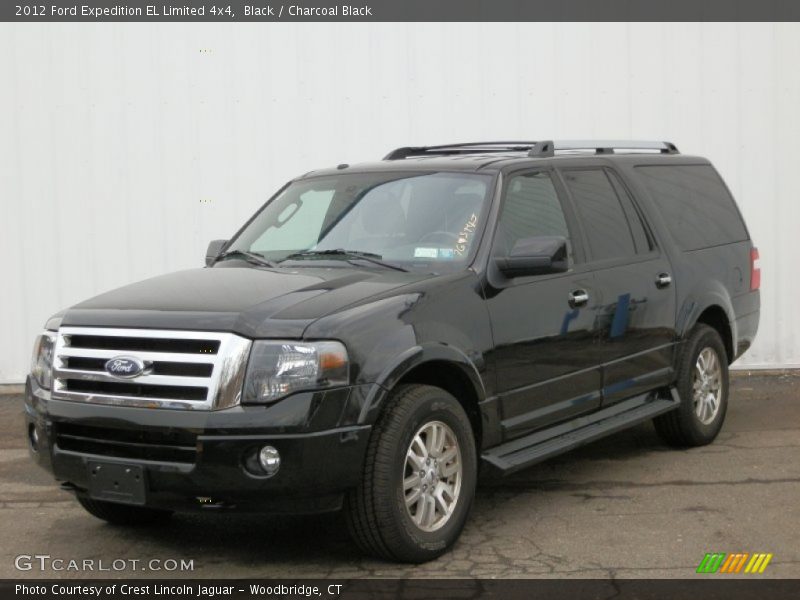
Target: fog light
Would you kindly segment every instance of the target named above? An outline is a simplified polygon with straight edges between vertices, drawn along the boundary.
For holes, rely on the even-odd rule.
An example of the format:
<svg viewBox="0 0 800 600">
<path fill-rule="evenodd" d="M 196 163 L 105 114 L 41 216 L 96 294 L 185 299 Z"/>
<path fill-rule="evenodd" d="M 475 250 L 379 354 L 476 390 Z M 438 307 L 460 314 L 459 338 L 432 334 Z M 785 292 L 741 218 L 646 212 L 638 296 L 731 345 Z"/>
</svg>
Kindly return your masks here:
<svg viewBox="0 0 800 600">
<path fill-rule="evenodd" d="M 259 463 L 267 476 L 272 476 L 278 472 L 281 460 L 278 450 L 272 446 L 267 445 L 261 448 L 258 455 Z"/>
<path fill-rule="evenodd" d="M 30 447 L 34 453 L 39 451 L 39 436 L 37 428 L 34 424 L 30 424 L 28 430 L 28 435 Z"/>
</svg>

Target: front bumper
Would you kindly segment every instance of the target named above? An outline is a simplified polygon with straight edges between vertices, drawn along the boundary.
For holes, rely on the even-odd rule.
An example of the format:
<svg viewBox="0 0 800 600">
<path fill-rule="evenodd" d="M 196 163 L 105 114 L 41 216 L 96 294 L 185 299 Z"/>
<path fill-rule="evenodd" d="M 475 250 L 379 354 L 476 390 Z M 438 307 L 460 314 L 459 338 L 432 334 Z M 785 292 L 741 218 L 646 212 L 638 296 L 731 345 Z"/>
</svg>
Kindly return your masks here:
<svg viewBox="0 0 800 600">
<path fill-rule="evenodd" d="M 37 448 L 30 451 L 35 461 L 53 474 L 63 487 L 85 495 L 89 486 L 89 460 L 141 466 L 145 475 L 146 506 L 182 511 L 225 509 L 281 513 L 303 513 L 331 511 L 340 508 L 345 492 L 359 484 L 371 426 L 358 424 L 356 416 L 371 386 L 356 386 L 327 391 L 296 394 L 267 407 L 238 406 L 218 411 L 198 411 L 120 407 L 54 400 L 29 380 L 26 386 L 26 428 L 37 432 Z M 252 475 L 245 466 L 248 456 L 267 444 L 277 448 L 282 459 L 279 471 L 271 477 Z"/>
</svg>

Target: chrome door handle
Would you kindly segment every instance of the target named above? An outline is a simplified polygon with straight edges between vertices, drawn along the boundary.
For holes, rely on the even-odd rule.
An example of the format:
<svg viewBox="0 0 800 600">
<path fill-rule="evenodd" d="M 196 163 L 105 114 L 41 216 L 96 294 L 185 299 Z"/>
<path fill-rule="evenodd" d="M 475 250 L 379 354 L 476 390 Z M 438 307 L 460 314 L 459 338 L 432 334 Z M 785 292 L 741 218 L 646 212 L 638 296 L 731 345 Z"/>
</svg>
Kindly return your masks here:
<svg viewBox="0 0 800 600">
<path fill-rule="evenodd" d="M 568 301 L 570 306 L 574 308 L 586 305 L 589 300 L 589 294 L 584 290 L 580 289 L 572 292 L 569 295 Z"/>
<path fill-rule="evenodd" d="M 657 276 L 655 284 L 659 288 L 663 288 L 668 286 L 671 284 L 672 280 L 671 276 L 667 273 L 661 273 Z"/>
</svg>

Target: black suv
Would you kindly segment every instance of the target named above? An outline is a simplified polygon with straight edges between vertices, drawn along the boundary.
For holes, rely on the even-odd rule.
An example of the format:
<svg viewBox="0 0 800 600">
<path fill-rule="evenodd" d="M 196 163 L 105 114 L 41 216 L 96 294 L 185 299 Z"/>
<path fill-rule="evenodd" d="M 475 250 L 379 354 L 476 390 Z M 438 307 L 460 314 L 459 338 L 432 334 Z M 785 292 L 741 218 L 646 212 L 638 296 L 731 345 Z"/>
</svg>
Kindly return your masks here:
<svg viewBox="0 0 800 600">
<path fill-rule="evenodd" d="M 760 305 L 758 255 L 727 186 L 706 159 L 681 155 L 670 142 L 480 142 L 478 143 L 396 149 L 380 162 L 311 172 L 286 184 L 228 241 L 211 242 L 204 267 L 164 275 L 97 296 L 52 317 L 37 341 L 26 391 L 27 433 L 32 454 L 92 514 L 113 523 L 139 524 L 167 517 L 173 510 L 245 510 L 300 513 L 344 510 L 354 539 L 366 551 L 388 559 L 418 562 L 439 556 L 456 541 L 467 519 L 479 474 L 501 476 L 650 418 L 670 445 L 695 446 L 710 443 L 722 428 L 728 397 L 728 366 L 750 346 L 757 329 Z"/>
</svg>

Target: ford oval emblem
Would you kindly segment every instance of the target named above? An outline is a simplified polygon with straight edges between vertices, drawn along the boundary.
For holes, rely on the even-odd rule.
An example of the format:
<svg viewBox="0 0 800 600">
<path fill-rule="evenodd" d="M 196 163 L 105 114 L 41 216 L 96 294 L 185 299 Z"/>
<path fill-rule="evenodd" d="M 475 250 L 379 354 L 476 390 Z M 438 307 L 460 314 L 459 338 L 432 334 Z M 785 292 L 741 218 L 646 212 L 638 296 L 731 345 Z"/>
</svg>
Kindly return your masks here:
<svg viewBox="0 0 800 600">
<path fill-rule="evenodd" d="M 117 356 L 107 361 L 104 366 L 107 373 L 119 378 L 134 378 L 142 374 L 145 369 L 145 364 L 141 359 L 130 356 Z"/>
</svg>

